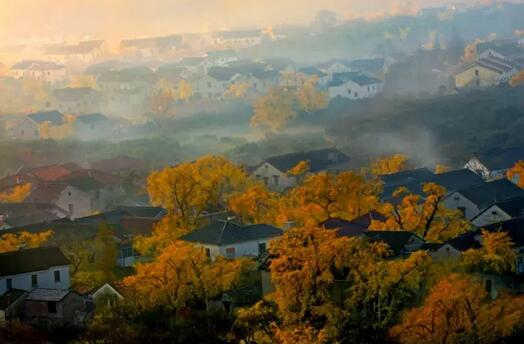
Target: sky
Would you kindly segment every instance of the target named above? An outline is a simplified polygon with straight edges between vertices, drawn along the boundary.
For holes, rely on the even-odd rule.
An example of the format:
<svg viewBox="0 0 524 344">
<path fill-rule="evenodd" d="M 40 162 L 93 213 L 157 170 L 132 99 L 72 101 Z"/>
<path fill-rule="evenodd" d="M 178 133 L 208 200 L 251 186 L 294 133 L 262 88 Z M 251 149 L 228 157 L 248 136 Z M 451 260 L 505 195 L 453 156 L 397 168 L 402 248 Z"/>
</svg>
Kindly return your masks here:
<svg viewBox="0 0 524 344">
<path fill-rule="evenodd" d="M 210 30 L 252 26 L 265 27 L 286 23 L 303 23 L 310 22 L 318 10 L 327 9 L 336 11 L 341 18 L 404 13 L 422 7 L 453 4 L 458 1 L 446 0 L 0 0 L 0 44 L 11 44 L 33 42 L 55 42 L 80 39 L 110 39 L 133 38 L 184 32 L 201 32 Z M 459 0 L 463 3 L 471 3 L 479 0 Z"/>
</svg>

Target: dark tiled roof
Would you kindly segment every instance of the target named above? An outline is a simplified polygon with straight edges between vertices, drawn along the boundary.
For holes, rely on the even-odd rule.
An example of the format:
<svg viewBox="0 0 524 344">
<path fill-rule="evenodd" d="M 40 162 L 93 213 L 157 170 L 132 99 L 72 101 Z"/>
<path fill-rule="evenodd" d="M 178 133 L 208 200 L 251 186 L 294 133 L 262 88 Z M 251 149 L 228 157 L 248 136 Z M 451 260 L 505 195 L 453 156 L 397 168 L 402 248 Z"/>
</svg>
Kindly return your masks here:
<svg viewBox="0 0 524 344">
<path fill-rule="evenodd" d="M 58 247 L 39 247 L 41 248 L 26 249 L 0 254 L 0 276 L 5 276 L 44 270 L 54 267 L 60 266 L 69 265 L 69 261 Z"/>
<path fill-rule="evenodd" d="M 237 72 L 235 69 L 227 67 L 214 67 L 209 69 L 207 74 L 211 77 L 219 81 L 227 81 L 231 80 L 233 76 L 237 74 Z"/>
<path fill-rule="evenodd" d="M 313 67 L 305 67 L 299 69 L 299 72 L 309 76 L 315 76 L 322 77 L 326 76 L 326 73 L 322 72 L 320 69 Z"/>
<path fill-rule="evenodd" d="M 435 183 L 444 187 L 449 191 L 473 187 L 484 183 L 484 180 L 479 176 L 470 170 L 466 169 L 451 171 L 435 175 L 433 181 Z"/>
<path fill-rule="evenodd" d="M 473 232 L 468 232 L 450 240 L 445 243 L 450 245 L 456 249 L 463 252 L 469 249 L 475 248 L 480 248 L 481 246 L 480 238 L 481 236 L 480 232 L 476 231 L 471 231 Z"/>
<path fill-rule="evenodd" d="M 409 244 L 409 240 L 413 237 L 417 237 L 414 233 L 403 231 L 369 231 L 364 234 L 373 241 L 381 241 L 389 245 L 390 248 L 396 256 L 397 255 L 403 253 L 405 246 Z"/>
<path fill-rule="evenodd" d="M 0 298 L 0 310 L 5 310 L 14 303 L 22 297 L 28 294 L 27 293 L 27 292 L 23 290 L 16 289 L 12 289 L 4 293 Z"/>
<path fill-rule="evenodd" d="M 505 212 L 512 217 L 519 217 L 523 215 L 524 205 L 524 197 L 516 197 L 518 198 L 514 198 L 502 201 L 497 202 L 492 204 L 497 206 Z"/>
<path fill-rule="evenodd" d="M 478 186 L 466 189 L 458 190 L 459 193 L 480 207 L 486 207 L 495 202 L 509 199 L 517 197 L 524 197 L 524 191 L 512 182 L 506 179 L 503 179 L 485 183 Z"/>
<path fill-rule="evenodd" d="M 350 221 L 345 220 L 337 218 L 328 219 L 320 224 L 326 229 L 336 229 L 338 236 L 346 236 L 350 237 L 355 236 L 359 236 L 369 231 L 369 227 L 371 224 L 372 220 L 382 220 L 384 219 L 382 215 L 373 211 Z"/>
<path fill-rule="evenodd" d="M 86 124 L 96 123 L 97 122 L 108 121 L 108 117 L 102 114 L 98 113 L 95 113 L 91 114 L 81 115 L 76 118 L 76 121 Z"/>
<path fill-rule="evenodd" d="M 160 207 L 150 207 L 128 206 L 117 206 L 114 210 L 124 211 L 131 216 L 139 218 L 146 218 L 155 219 L 160 218 L 167 214 L 166 210 Z"/>
<path fill-rule="evenodd" d="M 91 163 L 91 167 L 94 169 L 110 173 L 125 171 L 128 172 L 133 169 L 147 169 L 147 162 L 143 160 L 126 156 L 121 156 L 113 158 L 96 161 Z"/>
<path fill-rule="evenodd" d="M 283 231 L 282 230 L 272 226 L 263 224 L 249 225 L 242 225 L 227 221 L 215 221 L 180 238 L 186 241 L 214 245 L 226 245 L 276 237 L 282 235 Z"/>
<path fill-rule="evenodd" d="M 476 45 L 477 54 L 480 54 L 490 49 L 504 56 L 509 57 L 517 55 L 521 55 L 524 54 L 524 49 L 518 45 L 516 41 L 494 40 L 496 41 L 486 42 L 480 43 Z"/>
<path fill-rule="evenodd" d="M 335 87 L 340 86 L 350 81 L 354 82 L 360 86 L 364 86 L 374 84 L 379 84 L 383 82 L 376 78 L 370 77 L 359 72 L 347 72 L 345 73 L 337 73 L 333 75 L 333 80 L 329 83 L 328 87 Z"/>
<path fill-rule="evenodd" d="M 345 155 L 345 154 L 334 148 L 329 148 L 307 152 L 292 153 L 268 158 L 265 161 L 273 166 L 282 172 L 286 172 L 297 165 L 300 161 L 308 161 L 310 165 L 310 172 L 319 172 L 327 169 L 330 165 L 348 162 L 351 159 Z M 330 155 L 336 155 L 335 160 L 331 159 Z"/>
<path fill-rule="evenodd" d="M 524 246 L 524 218 L 518 218 L 502 222 L 485 226 L 485 230 L 492 232 L 499 231 L 507 232 L 512 241 L 516 247 Z"/>
<path fill-rule="evenodd" d="M 501 148 L 496 148 L 482 152 L 474 154 L 474 158 L 475 157 L 487 168 L 492 171 L 497 170 L 501 170 L 511 168 L 516 162 L 520 160 L 524 160 L 524 147 L 520 146 L 515 147 Z"/>
<path fill-rule="evenodd" d="M 50 122 L 51 124 L 56 125 L 61 125 L 65 123 L 65 116 L 61 113 L 57 111 L 50 111 L 46 112 L 40 112 L 27 115 L 34 121 L 38 123 Z"/>
<path fill-rule="evenodd" d="M 428 182 L 432 181 L 435 176 L 433 172 L 425 168 L 420 168 L 418 169 L 408 170 L 390 174 L 380 176 L 380 178 L 385 185 L 401 185 L 416 181 L 417 182 Z"/>
<path fill-rule="evenodd" d="M 355 60 L 351 62 L 351 68 L 355 70 L 359 70 L 373 72 L 380 72 L 382 71 L 384 67 L 385 61 L 383 58 L 377 58 L 375 59 L 363 59 Z"/>
</svg>

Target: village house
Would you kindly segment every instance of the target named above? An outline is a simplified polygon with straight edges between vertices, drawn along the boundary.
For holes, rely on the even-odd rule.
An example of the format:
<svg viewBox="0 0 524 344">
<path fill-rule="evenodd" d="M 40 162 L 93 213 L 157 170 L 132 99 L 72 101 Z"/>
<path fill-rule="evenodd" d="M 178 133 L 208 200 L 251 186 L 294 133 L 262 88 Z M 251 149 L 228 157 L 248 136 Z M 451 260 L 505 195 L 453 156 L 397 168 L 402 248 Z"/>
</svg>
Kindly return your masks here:
<svg viewBox="0 0 524 344">
<path fill-rule="evenodd" d="M 170 54 L 176 52 L 183 45 L 183 37 L 180 35 L 170 35 L 166 36 L 123 40 L 120 44 L 120 49 L 124 55 L 130 55 L 136 57 L 148 58 L 160 54 Z"/>
<path fill-rule="evenodd" d="M 94 113 L 90 114 L 82 115 L 76 117 L 74 124 L 74 135 L 77 139 L 84 140 L 95 140 L 109 138 L 113 132 L 113 126 L 111 120 L 106 116 L 100 113 Z"/>
<path fill-rule="evenodd" d="M 453 261 L 458 262 L 462 256 L 461 251 L 457 248 L 450 241 L 445 243 L 426 243 L 421 246 L 420 250 L 425 250 L 431 258 L 435 261 Z"/>
<path fill-rule="evenodd" d="M 518 197 L 524 197 L 524 191 L 513 183 L 505 179 L 501 179 L 490 182 L 487 182 L 473 187 L 454 191 L 448 194 L 444 200 L 444 205 L 450 209 L 458 209 L 462 211 L 466 219 L 470 220 L 480 213 L 481 211 L 495 202 L 506 200 Z"/>
<path fill-rule="evenodd" d="M 465 167 L 487 180 L 505 177 L 508 170 L 514 166 L 517 161 L 524 160 L 524 149 L 518 145 L 517 147 L 501 148 L 497 148 L 474 154 L 465 165 Z"/>
<path fill-rule="evenodd" d="M 272 58 L 264 59 L 263 62 L 265 65 L 265 69 L 268 70 L 275 70 L 281 72 L 292 72 L 296 71 L 296 63 L 292 60 L 288 58 L 282 58 L 284 57 L 280 58 Z"/>
<path fill-rule="evenodd" d="M 39 124 L 34 121 L 30 118 L 24 115 L 4 115 L 0 117 L 0 126 L 3 137 L 7 139 L 18 140 L 36 140 L 40 138 L 40 128 Z"/>
<path fill-rule="evenodd" d="M 519 218 L 524 216 L 524 197 L 518 197 L 505 200 L 498 201 L 492 204 L 484 209 L 477 215 L 471 219 L 471 223 L 477 227 L 481 228 L 485 226 L 510 220 L 515 218 Z"/>
<path fill-rule="evenodd" d="M 338 236 L 345 237 L 349 237 L 362 236 L 369 231 L 369 229 L 373 221 L 384 221 L 384 216 L 379 213 L 375 211 L 371 211 L 350 221 L 338 218 L 331 218 L 324 221 L 319 225 L 325 229 L 336 230 Z"/>
<path fill-rule="evenodd" d="M 298 69 L 297 73 L 301 79 L 311 78 L 312 77 L 316 77 L 317 79 L 317 86 L 322 89 L 326 88 L 332 78 L 332 73 L 331 75 L 323 72 L 323 71 L 317 68 L 313 67 L 304 67 Z M 299 86 L 301 85 L 296 85 Z"/>
<path fill-rule="evenodd" d="M 379 79 L 367 76 L 359 73 L 350 72 L 348 73 L 341 73 L 333 75 L 332 81 L 327 85 L 329 96 L 332 99 L 339 97 L 349 99 L 361 99 L 373 97 L 382 92 L 384 83 Z"/>
<path fill-rule="evenodd" d="M 268 158 L 258 165 L 254 167 L 250 168 L 250 175 L 261 181 L 270 188 L 281 191 L 294 186 L 297 184 L 297 177 L 289 175 L 287 172 L 297 165 L 300 161 L 305 161 L 309 163 L 309 172 L 316 173 L 324 171 L 337 172 L 347 170 L 348 164 L 350 160 L 345 154 L 334 148 L 328 148 L 319 150 L 307 152 L 292 153 Z"/>
<path fill-rule="evenodd" d="M 479 59 L 494 57 L 499 59 L 503 59 L 508 61 L 512 61 L 520 58 L 524 58 L 524 47 L 519 46 L 518 42 L 511 40 L 493 40 L 495 41 L 477 43 L 476 48 L 476 54 Z"/>
<path fill-rule="evenodd" d="M 72 114 L 76 115 L 94 113 L 99 111 L 101 96 L 99 92 L 89 87 L 65 87 L 67 88 L 55 89 L 53 92 L 53 99 L 51 103 L 53 107 L 64 113 Z"/>
<path fill-rule="evenodd" d="M 209 70 L 207 74 L 189 81 L 193 90 L 193 96 L 198 99 L 221 99 L 223 98 L 231 83 L 231 71 L 226 67 L 215 67 Z"/>
<path fill-rule="evenodd" d="M 230 49 L 225 49 L 227 50 L 221 50 L 211 51 L 207 52 L 206 56 L 207 58 L 207 64 L 209 67 L 218 66 L 222 66 L 226 64 L 232 62 L 237 61 L 239 60 L 238 56 L 234 51 Z"/>
<path fill-rule="evenodd" d="M 382 79 L 387 71 L 390 65 L 394 63 L 394 59 L 389 57 L 387 58 L 382 58 L 360 59 L 354 60 L 350 62 L 351 71 L 356 72 L 360 72 L 372 76 L 376 78 Z"/>
<path fill-rule="evenodd" d="M 240 257 L 258 257 L 266 252 L 271 241 L 283 234 L 282 230 L 272 226 L 263 224 L 243 225 L 227 220 L 225 221 L 215 221 L 188 234 L 181 237 L 181 240 L 203 246 L 209 258 L 215 259 L 220 256 L 232 259 Z"/>
<path fill-rule="evenodd" d="M 0 296 L 8 291 L 14 289 L 22 290 L 30 292 L 36 288 L 63 290 L 69 290 L 70 284 L 69 261 L 57 247 L 39 247 L 41 248 L 22 249 L 18 251 L 3 253 L 0 254 Z"/>
<path fill-rule="evenodd" d="M 331 77 L 336 74 L 345 73 L 351 72 L 351 64 L 349 61 L 343 60 L 333 60 L 331 61 L 330 61 L 319 64 L 315 66 L 324 73 L 330 76 Z"/>
<path fill-rule="evenodd" d="M 89 169 L 84 169 L 75 171 L 58 180 L 58 182 L 70 185 L 88 194 L 91 200 L 91 211 L 103 211 L 110 205 L 123 195 L 123 192 L 121 184 L 122 182 L 121 178 L 105 172 Z"/>
<path fill-rule="evenodd" d="M 190 72 L 195 75 L 200 76 L 205 74 L 207 70 L 207 57 L 185 57 L 187 58 L 182 58 L 177 64 L 178 67 L 182 67 Z"/>
<path fill-rule="evenodd" d="M 237 30 L 235 31 L 226 31 L 216 32 L 214 35 L 214 43 L 219 46 L 232 49 L 236 49 L 243 48 L 251 46 L 259 45 L 262 41 L 262 30 Z"/>
<path fill-rule="evenodd" d="M 512 62 L 493 56 L 487 57 L 481 58 L 469 64 L 465 65 L 459 67 L 454 76 L 455 86 L 457 89 L 473 87 L 489 87 L 508 82 L 520 69 Z"/>
<path fill-rule="evenodd" d="M 48 46 L 44 51 L 44 55 L 48 59 L 57 63 L 70 64 L 88 64 L 104 56 L 107 51 L 107 43 L 102 40 L 94 40 L 92 41 L 82 41 L 77 44 L 61 44 Z"/>
<path fill-rule="evenodd" d="M 0 230 L 2 230 L 40 223 L 47 223 L 67 216 L 66 212 L 52 204 L 45 204 L 12 203 L 0 203 Z"/>
<path fill-rule="evenodd" d="M 63 114 L 58 111 L 43 111 L 35 113 L 29 114 L 28 117 L 33 121 L 39 125 L 40 138 L 45 139 L 63 139 L 68 137 L 72 132 L 72 128 L 70 124 L 71 121 Z"/>
<path fill-rule="evenodd" d="M 105 307 L 110 308 L 119 302 L 119 301 L 124 300 L 124 296 L 118 291 L 116 287 L 109 283 L 105 283 L 100 286 L 89 292 L 89 296 L 91 297 L 94 302 L 96 307 Z"/>
<path fill-rule="evenodd" d="M 66 71 L 66 66 L 52 62 L 36 60 L 24 60 L 12 66 L 10 72 L 11 76 L 16 79 L 29 78 L 51 84 L 56 84 L 64 82 L 67 78 Z"/>
<path fill-rule="evenodd" d="M 91 203 L 92 203 L 91 197 L 86 193 L 75 187 L 67 184 L 55 183 L 51 184 L 42 184 L 33 189 L 24 201 L 26 203 L 41 203 L 52 204 L 67 213 L 67 217 L 71 219 L 86 216 L 92 213 Z"/>
<path fill-rule="evenodd" d="M 134 173 L 140 176 L 147 175 L 150 169 L 149 163 L 144 160 L 123 155 L 117 157 L 95 161 L 90 163 L 90 168 L 94 170 L 102 171 L 107 173 L 116 175 L 121 177 L 125 177 L 130 175 Z"/>
<path fill-rule="evenodd" d="M 412 253 L 421 249 L 425 242 L 424 240 L 414 233 L 405 231 L 370 231 L 363 233 L 367 238 L 372 241 L 378 241 L 386 243 L 389 247 L 392 253 L 392 257 L 396 257 L 400 256 L 404 257 L 408 256 Z"/>
</svg>

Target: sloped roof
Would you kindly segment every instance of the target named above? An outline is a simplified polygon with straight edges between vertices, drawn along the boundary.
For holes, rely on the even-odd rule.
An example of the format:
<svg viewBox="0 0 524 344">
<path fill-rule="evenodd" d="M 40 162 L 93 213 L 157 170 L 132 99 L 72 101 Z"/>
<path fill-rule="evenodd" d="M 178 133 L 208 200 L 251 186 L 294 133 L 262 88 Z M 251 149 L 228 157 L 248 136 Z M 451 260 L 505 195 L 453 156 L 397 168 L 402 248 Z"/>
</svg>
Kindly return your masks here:
<svg viewBox="0 0 524 344">
<path fill-rule="evenodd" d="M 385 58 L 376 58 L 372 59 L 361 59 L 353 60 L 350 65 L 352 69 L 373 72 L 379 72 L 383 70 L 385 62 Z"/>
<path fill-rule="evenodd" d="M 480 54 L 488 50 L 492 50 L 506 57 L 509 57 L 521 54 L 524 54 L 524 49 L 518 45 L 517 41 L 498 40 L 494 40 L 496 41 L 478 43 L 476 46 L 477 54 Z"/>
<path fill-rule="evenodd" d="M 456 170 L 434 175 L 433 182 L 444 187 L 449 191 L 473 187 L 484 183 L 484 180 L 479 176 L 470 170 L 468 169 L 463 169 L 459 170 Z"/>
<path fill-rule="evenodd" d="M 518 197 L 524 197 L 524 190 L 519 187 L 507 179 L 502 179 L 484 183 L 483 184 L 470 188 L 458 190 L 457 192 L 480 207 L 486 207 L 495 202 Z"/>
<path fill-rule="evenodd" d="M 100 47 L 104 42 L 103 40 L 95 40 L 91 41 L 82 41 L 75 45 L 54 45 L 47 47 L 44 53 L 48 55 L 70 55 L 85 54 L 90 53 L 94 50 Z"/>
<path fill-rule="evenodd" d="M 476 216 L 472 220 L 480 216 L 488 210 L 495 206 L 496 206 L 502 210 L 507 214 L 513 218 L 520 217 L 524 215 L 524 197 L 518 197 L 495 202 L 489 205 Z"/>
<path fill-rule="evenodd" d="M 8 307 L 12 306 L 15 302 L 24 296 L 28 294 L 25 290 L 13 289 L 11 289 L 4 293 L 0 298 L 0 310 L 4 310 L 5 311 Z"/>
<path fill-rule="evenodd" d="M 59 266 L 69 265 L 69 261 L 58 247 L 39 247 L 41 248 L 24 249 L 17 251 L 0 254 L 0 276 L 7 276 L 36 271 L 40 271 Z"/>
<path fill-rule="evenodd" d="M 43 112 L 39 112 L 31 114 L 28 115 L 29 118 L 38 123 L 50 122 L 51 124 L 56 125 L 61 125 L 65 123 L 65 116 L 61 113 L 57 111 L 47 111 Z"/>
<path fill-rule="evenodd" d="M 524 246 L 524 218 L 517 218 L 506 221 L 494 224 L 489 225 L 484 227 L 484 229 L 493 232 L 501 231 L 503 232 L 507 232 L 512 241 L 516 247 Z"/>
<path fill-rule="evenodd" d="M 208 70 L 207 74 L 211 77 L 219 81 L 228 81 L 232 79 L 234 75 L 238 74 L 237 73 L 235 69 L 227 67 L 213 67 Z"/>
<path fill-rule="evenodd" d="M 273 69 L 278 71 L 283 70 L 289 66 L 291 66 L 296 65 L 294 61 L 288 58 L 269 58 L 264 60 L 265 64 Z"/>
<path fill-rule="evenodd" d="M 418 237 L 417 235 L 411 232 L 403 231 L 369 231 L 363 234 L 374 241 L 382 241 L 388 245 L 395 255 L 401 254 L 411 238 L 414 237 Z"/>
<path fill-rule="evenodd" d="M 431 181 L 435 177 L 434 173 L 426 168 L 419 168 L 415 169 L 409 170 L 389 174 L 385 175 L 381 175 L 380 178 L 385 185 L 400 185 L 409 183 L 414 181 L 421 182 L 427 182 Z"/>
<path fill-rule="evenodd" d="M 65 69 L 65 66 L 54 62 L 49 61 L 33 60 L 24 60 L 18 63 L 17 63 L 10 68 L 16 70 L 35 70 L 41 71 L 56 70 Z"/>
<path fill-rule="evenodd" d="M 337 73 L 333 74 L 333 80 L 329 83 L 328 87 L 335 87 L 340 86 L 350 81 L 354 82 L 360 86 L 364 86 L 374 84 L 379 84 L 383 82 L 376 78 L 365 75 L 359 72 L 348 72 L 344 73 Z"/>
<path fill-rule="evenodd" d="M 150 68 L 146 67 L 132 67 L 118 70 L 111 70 L 103 72 L 99 77 L 97 81 L 102 82 L 126 83 L 130 82 L 141 81 L 149 83 L 153 83 L 156 82 L 156 75 Z"/>
<path fill-rule="evenodd" d="M 23 202 L 30 203 L 52 203 L 68 185 L 66 184 L 44 184 L 35 188 L 27 197 Z"/>
<path fill-rule="evenodd" d="M 123 155 L 114 158 L 99 160 L 91 163 L 92 169 L 99 170 L 104 172 L 113 173 L 124 171 L 129 171 L 135 169 L 147 169 L 147 162 L 143 160 Z"/>
<path fill-rule="evenodd" d="M 519 160 L 524 160 L 524 147 L 520 146 L 515 147 L 501 148 L 495 148 L 474 154 L 474 157 L 478 159 L 485 167 L 492 171 L 498 170 L 502 170 L 510 168 Z"/>
<path fill-rule="evenodd" d="M 53 182 L 61 178 L 70 174 L 72 170 L 62 165 L 58 165 L 54 164 L 56 165 L 51 165 L 35 167 L 29 167 L 22 170 L 18 173 L 24 174 L 28 174 L 37 178 L 45 182 Z"/>
<path fill-rule="evenodd" d="M 204 57 L 185 57 L 187 58 L 183 58 L 178 64 L 179 66 L 194 67 L 201 65 L 202 63 L 206 61 L 206 58 Z"/>
<path fill-rule="evenodd" d="M 26 297 L 26 301 L 47 301 L 56 302 L 60 301 L 72 291 L 65 288 L 65 290 L 59 289 L 50 289 L 38 288 L 31 291 Z"/>
<path fill-rule="evenodd" d="M 108 117 L 100 113 L 95 113 L 91 114 L 81 115 L 76 118 L 76 120 L 85 124 L 89 124 L 98 122 L 107 121 L 109 120 Z"/>
<path fill-rule="evenodd" d="M 446 243 L 450 245 L 456 249 L 463 252 L 469 249 L 476 248 L 481 248 L 481 243 L 479 239 L 481 235 L 479 231 L 471 231 L 465 233 L 446 242 Z"/>
<path fill-rule="evenodd" d="M 181 240 L 219 246 L 270 238 L 279 236 L 283 234 L 282 230 L 272 226 L 263 224 L 249 225 L 242 225 L 228 221 L 215 221 L 188 234 L 181 237 Z"/>
<path fill-rule="evenodd" d="M 116 206 L 115 209 L 116 210 L 124 211 L 131 216 L 139 218 L 148 218 L 155 219 L 160 218 L 167 214 L 166 210 L 160 207 L 156 207 L 126 206 Z"/>
<path fill-rule="evenodd" d="M 339 59 L 335 59 L 337 60 L 332 60 L 320 63 L 315 66 L 321 69 L 325 69 L 329 68 L 335 64 L 341 64 L 347 67 L 350 67 L 351 63 L 350 61 Z"/>
<path fill-rule="evenodd" d="M 309 76 L 317 76 L 321 78 L 321 77 L 325 77 L 327 74 L 323 72 L 319 69 L 315 67 L 305 67 L 299 69 L 299 72 Z"/>
<path fill-rule="evenodd" d="M 335 148 L 328 148 L 313 151 L 293 153 L 267 158 L 265 161 L 273 166 L 282 172 L 286 172 L 297 165 L 300 161 L 308 161 L 310 166 L 309 171 L 313 173 L 326 170 L 330 165 L 347 162 L 351 159 Z M 330 156 L 332 154 L 336 155 L 336 161 L 333 161 Z"/>
<path fill-rule="evenodd" d="M 337 236 L 345 236 L 350 237 L 355 236 L 359 236 L 369 231 L 369 227 L 371 224 L 372 220 L 383 220 L 384 218 L 382 215 L 374 211 L 370 212 L 350 221 L 337 218 L 328 219 L 320 224 L 326 229 L 337 229 Z"/>
</svg>

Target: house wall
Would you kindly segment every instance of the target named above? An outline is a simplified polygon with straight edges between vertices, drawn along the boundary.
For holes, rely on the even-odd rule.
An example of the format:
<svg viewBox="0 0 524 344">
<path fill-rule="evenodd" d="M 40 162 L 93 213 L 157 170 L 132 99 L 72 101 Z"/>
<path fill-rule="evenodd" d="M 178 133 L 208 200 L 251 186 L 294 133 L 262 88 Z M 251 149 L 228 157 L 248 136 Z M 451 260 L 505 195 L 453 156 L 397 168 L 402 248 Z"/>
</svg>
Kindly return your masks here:
<svg viewBox="0 0 524 344">
<path fill-rule="evenodd" d="M 31 324 L 41 326 L 45 328 L 60 327 L 60 326 L 69 325 L 81 326 L 85 325 L 92 315 L 92 311 L 89 310 L 86 302 L 86 298 L 79 295 L 73 292 L 71 292 L 61 300 L 56 303 L 56 313 L 50 313 L 48 310 L 48 301 L 26 300 L 25 315 L 26 321 Z"/>
<path fill-rule="evenodd" d="M 463 88 L 469 86 L 473 83 L 477 86 L 482 87 L 497 85 L 500 81 L 501 74 L 490 69 L 477 65 L 473 65 L 472 67 L 462 72 L 455 75 L 455 88 Z M 478 75 L 476 75 L 476 71 L 478 71 Z M 478 84 L 476 83 L 478 80 Z"/>
<path fill-rule="evenodd" d="M 26 117 L 22 117 L 24 118 L 6 120 L 2 122 L 4 130 L 4 134 L 7 138 L 11 139 L 28 140 L 34 140 L 40 138 L 40 129 L 38 124 Z"/>
<path fill-rule="evenodd" d="M 509 215 L 497 206 L 493 205 L 485 210 L 476 217 L 471 220 L 472 224 L 478 227 L 481 227 L 500 222 L 506 221 L 511 219 L 511 216 Z"/>
<path fill-rule="evenodd" d="M 333 87 L 328 88 L 329 97 L 332 99 L 338 97 L 350 99 L 358 99 L 369 98 L 373 97 L 382 91 L 383 87 L 383 83 L 361 86 L 352 81 L 349 81 L 344 84 L 339 86 Z"/>
<path fill-rule="evenodd" d="M 38 284 L 37 288 L 56 289 L 70 289 L 70 273 L 69 266 L 58 266 L 45 270 L 9 276 L 4 276 L 0 278 L 0 295 L 3 295 L 7 290 L 7 279 L 12 279 L 12 288 L 17 289 L 24 290 L 29 292 L 34 289 L 31 276 L 35 274 L 37 275 Z M 54 277 L 54 271 L 60 271 L 60 282 L 55 282 Z"/>
<path fill-rule="evenodd" d="M 194 94 L 202 98 L 207 99 L 211 99 L 213 98 L 218 99 L 223 97 L 225 93 L 229 86 L 229 82 L 225 83 L 219 81 L 213 78 L 208 76 L 203 77 L 198 79 L 192 82 L 192 86 L 193 88 Z"/>
<path fill-rule="evenodd" d="M 454 192 L 448 195 L 444 201 L 444 207 L 451 209 L 460 209 L 464 210 L 464 215 L 466 219 L 470 220 L 478 214 L 481 210 L 478 206 L 463 196 L 458 192 Z"/>
<path fill-rule="evenodd" d="M 470 170 L 478 175 L 479 175 L 485 179 L 489 178 L 490 172 L 477 158 L 472 158 L 465 164 L 464 168 Z"/>
<path fill-rule="evenodd" d="M 272 238 L 268 238 L 245 242 L 228 245 L 221 246 L 204 244 L 203 247 L 209 250 L 210 256 L 213 260 L 220 256 L 227 257 L 226 252 L 228 248 L 235 248 L 235 254 L 234 258 L 245 257 L 256 257 L 260 254 L 259 249 L 259 244 L 264 243 L 266 244 L 266 251 L 269 247 L 269 245 L 272 240 L 277 239 L 274 237 Z"/>
<path fill-rule="evenodd" d="M 459 260 L 461 257 L 461 252 L 456 249 L 450 245 L 449 244 L 445 244 L 442 246 L 437 250 L 433 252 L 429 252 L 429 254 L 435 261 L 454 260 Z"/>
<path fill-rule="evenodd" d="M 253 172 L 250 174 L 258 180 L 263 181 L 265 185 L 271 189 L 276 190 L 284 190 L 288 188 L 296 186 L 297 181 L 295 176 L 289 176 L 285 173 L 288 171 L 283 172 L 279 170 L 270 164 L 266 162 L 260 166 Z"/>
<path fill-rule="evenodd" d="M 57 199 L 52 203 L 68 212 L 70 218 L 73 219 L 90 215 L 93 212 L 91 206 L 91 197 L 86 193 L 76 188 L 71 186 L 67 186 L 61 193 Z M 70 204 L 73 208 L 71 210 Z"/>
</svg>

